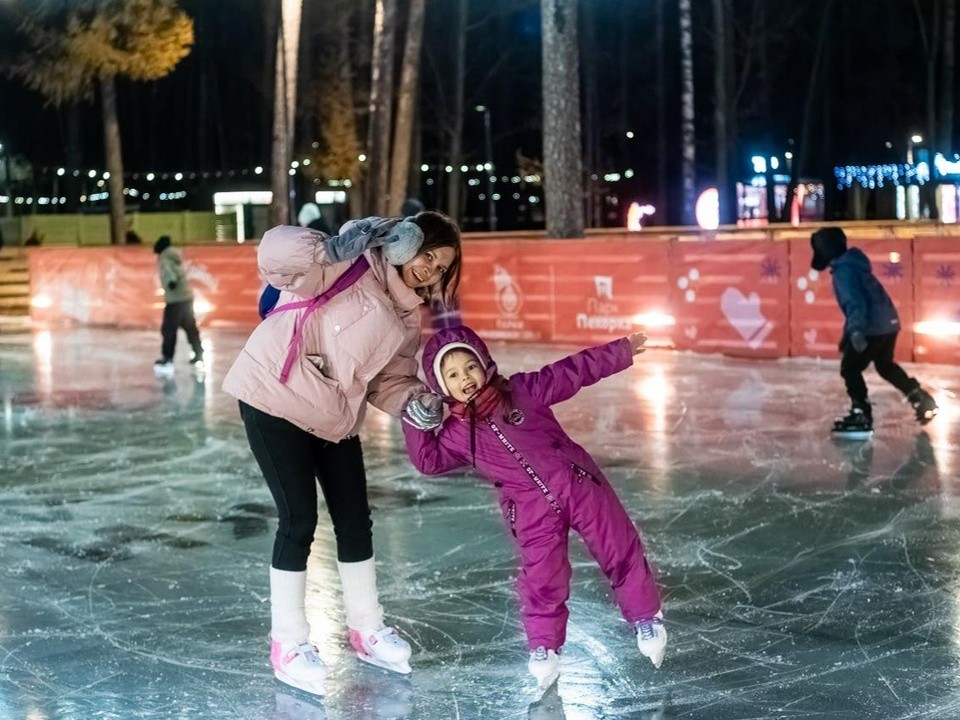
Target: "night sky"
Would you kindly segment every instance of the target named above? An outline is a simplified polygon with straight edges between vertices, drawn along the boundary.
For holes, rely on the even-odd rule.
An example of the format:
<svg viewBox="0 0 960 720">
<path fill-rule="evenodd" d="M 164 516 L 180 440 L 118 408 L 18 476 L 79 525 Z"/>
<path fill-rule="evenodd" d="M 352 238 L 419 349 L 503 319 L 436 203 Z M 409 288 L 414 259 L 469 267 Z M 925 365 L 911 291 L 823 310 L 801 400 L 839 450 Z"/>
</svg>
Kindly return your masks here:
<svg viewBox="0 0 960 720">
<path fill-rule="evenodd" d="M 120 82 L 119 106 L 126 173 L 195 172 L 195 188 L 182 207 L 210 209 L 210 190 L 266 185 L 266 176 L 253 177 L 251 168 L 268 165 L 272 103 L 271 29 L 265 20 L 275 8 L 271 0 L 181 0 L 180 5 L 195 21 L 196 47 L 171 75 L 154 83 Z M 828 28 L 823 71 L 814 106 L 806 175 L 829 181 L 833 165 L 903 161 L 908 136 L 925 132 L 926 62 L 917 6 L 926 18 L 935 0 L 840 0 Z M 655 5 L 653 0 L 582 0 L 580 71 L 595 100 L 595 124 L 584 123 L 584 137 L 596 137 L 600 153 L 589 173 L 634 171 L 634 177 L 610 189 L 626 200 L 654 201 L 657 194 L 657 156 L 664 153 L 668 163 L 667 210 L 657 220 L 676 220 L 680 202 L 679 40 L 676 1 L 666 0 L 665 109 L 668 131 L 664 147 L 657 140 Z M 751 153 L 781 154 L 798 141 L 810 77 L 812 55 L 828 0 L 729 0 L 734 11 L 738 70 L 738 147 L 734 156 L 738 176 L 747 176 Z M 484 162 L 482 116 L 469 110 L 481 102 L 491 108 L 495 165 L 499 174 L 515 174 L 515 154 L 541 156 L 540 31 L 539 2 L 528 0 L 470 0 L 464 163 Z M 0 139 L 6 150 L 34 164 L 41 193 L 44 180 L 58 166 L 70 166 L 66 144 L 69 111 L 44 108 L 42 99 L 5 75 L 0 76 Z M 422 148 L 418 164 L 445 164 L 453 62 L 451 23 L 453 0 L 428 0 L 421 82 Z M 714 180 L 712 3 L 693 0 L 699 186 L 708 186 Z M 317 83 L 331 42 L 326 15 L 337 3 L 306 0 L 301 51 L 301 89 Z M 86 102 L 79 107 L 81 168 L 103 168 L 99 106 Z M 11 9 L 29 0 L 4 0 L 0 5 L 0 52 L 5 60 L 18 49 L 17 27 Z M 306 153 L 317 134 L 317 120 L 304 106 L 298 119 L 297 154 Z M 475 196 L 482 188 L 470 188 L 466 224 L 484 211 Z M 500 211 L 503 229 L 522 224 L 505 200 Z M 419 195 L 433 206 L 436 186 L 425 185 L 433 170 L 422 175 Z M 362 62 L 358 85 L 368 83 L 369 65 Z M 607 224 L 622 224 L 622 218 L 610 217 Z"/>
</svg>

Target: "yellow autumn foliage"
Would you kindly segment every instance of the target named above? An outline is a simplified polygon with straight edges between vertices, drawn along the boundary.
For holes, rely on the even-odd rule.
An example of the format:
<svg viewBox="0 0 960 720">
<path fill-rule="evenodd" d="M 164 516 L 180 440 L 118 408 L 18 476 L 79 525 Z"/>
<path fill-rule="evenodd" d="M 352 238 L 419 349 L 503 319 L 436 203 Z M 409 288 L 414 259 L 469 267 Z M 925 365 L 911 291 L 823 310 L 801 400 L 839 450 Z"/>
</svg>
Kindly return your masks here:
<svg viewBox="0 0 960 720">
<path fill-rule="evenodd" d="M 12 66 L 13 73 L 21 77 L 27 85 L 40 92 L 53 104 L 59 104 L 89 95 L 95 80 L 101 77 L 122 76 L 138 80 L 153 80 L 167 75 L 190 51 L 194 41 L 193 20 L 177 7 L 176 0 L 106 0 L 96 3 L 82 5 L 70 13 L 64 28 L 46 28 L 35 20 L 23 26 L 31 45 L 31 50 Z"/>
</svg>

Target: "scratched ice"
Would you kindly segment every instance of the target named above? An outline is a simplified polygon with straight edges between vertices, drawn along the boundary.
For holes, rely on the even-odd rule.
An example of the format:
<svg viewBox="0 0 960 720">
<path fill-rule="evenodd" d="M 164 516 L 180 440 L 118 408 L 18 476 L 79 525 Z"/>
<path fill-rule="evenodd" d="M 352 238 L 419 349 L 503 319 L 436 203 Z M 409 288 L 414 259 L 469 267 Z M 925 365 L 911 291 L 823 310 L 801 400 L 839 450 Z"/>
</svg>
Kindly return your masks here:
<svg viewBox="0 0 960 720">
<path fill-rule="evenodd" d="M 936 391 L 945 412 L 922 434 L 895 392 L 871 374 L 878 437 L 872 443 L 834 444 L 824 430 L 845 404 L 835 362 L 758 362 L 650 351 L 631 370 L 584 391 L 556 411 L 573 436 L 594 452 L 640 527 L 664 588 L 670 639 L 666 661 L 659 672 L 639 655 L 594 564 L 578 541 L 571 543 L 575 566 L 569 637 L 558 687 L 537 704 L 531 696 L 513 586 L 514 558 L 490 491 L 468 477 L 424 479 L 406 463 L 396 423 L 375 413 L 364 429 L 382 597 L 389 618 L 412 643 L 414 674 L 407 680 L 359 664 L 346 646 L 330 522 L 321 522 L 310 563 L 309 612 L 317 642 L 332 671 L 328 696 L 319 702 L 275 683 L 267 663 L 267 562 L 274 522 L 272 502 L 248 451 L 234 402 L 218 390 L 241 336 L 208 331 L 209 376 L 196 379 L 181 355 L 174 379 L 157 380 L 150 366 L 158 348 L 155 333 L 74 330 L 0 338 L 0 551 L 0 718 L 20 720 L 153 719 L 409 719 L 776 718 L 958 718 L 960 713 L 960 404 L 960 367 L 917 366 L 915 372 Z M 504 370 L 531 368 L 562 355 L 563 347 L 493 346 Z"/>
</svg>

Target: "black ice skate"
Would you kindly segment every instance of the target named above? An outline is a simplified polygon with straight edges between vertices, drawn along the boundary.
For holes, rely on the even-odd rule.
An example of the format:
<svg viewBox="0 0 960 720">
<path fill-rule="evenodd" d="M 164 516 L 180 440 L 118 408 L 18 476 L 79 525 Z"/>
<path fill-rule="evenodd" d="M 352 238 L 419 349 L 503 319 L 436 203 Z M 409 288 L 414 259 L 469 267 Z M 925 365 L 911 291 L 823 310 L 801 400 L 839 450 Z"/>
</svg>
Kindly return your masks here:
<svg viewBox="0 0 960 720">
<path fill-rule="evenodd" d="M 915 411 L 917 420 L 921 425 L 925 425 L 933 419 L 937 415 L 939 408 L 931 395 L 921 388 L 918 388 L 908 395 L 908 400 Z"/>
<path fill-rule="evenodd" d="M 872 416 L 872 410 L 869 403 L 855 403 L 847 416 L 835 421 L 833 427 L 833 435 L 838 438 L 862 440 L 870 439 L 873 435 Z"/>
</svg>

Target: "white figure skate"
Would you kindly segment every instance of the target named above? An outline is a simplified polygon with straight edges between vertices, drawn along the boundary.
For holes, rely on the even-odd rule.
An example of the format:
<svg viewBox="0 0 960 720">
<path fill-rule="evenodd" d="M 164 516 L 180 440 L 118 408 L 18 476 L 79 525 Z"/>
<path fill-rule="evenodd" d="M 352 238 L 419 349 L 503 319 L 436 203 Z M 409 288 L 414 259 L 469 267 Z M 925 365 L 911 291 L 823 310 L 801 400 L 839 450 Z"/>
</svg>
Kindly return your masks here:
<svg viewBox="0 0 960 720">
<path fill-rule="evenodd" d="M 643 655 L 649 658 L 656 668 L 660 667 L 664 658 L 667 639 L 667 634 L 663 622 L 663 615 L 661 610 L 655 617 L 648 620 L 637 622 L 635 626 L 637 637 L 638 648 Z"/>
<path fill-rule="evenodd" d="M 541 646 L 530 653 L 530 658 L 528 662 L 528 669 L 537 681 L 537 692 L 541 695 L 547 691 L 557 680 L 560 674 L 558 654 L 553 650 L 549 650 Z"/>
<path fill-rule="evenodd" d="M 275 677 L 282 682 L 314 695 L 322 696 L 325 692 L 326 667 L 320 658 L 316 647 L 309 642 L 295 643 L 281 643 L 277 641 L 271 641 L 271 664 L 275 672 Z"/>
<path fill-rule="evenodd" d="M 385 627 L 375 632 L 366 634 L 354 629 L 350 629 L 350 642 L 360 660 L 393 672 L 406 675 L 412 672 L 409 662 L 411 651 L 410 645 L 398 635 L 394 629 L 389 627 Z"/>
</svg>

